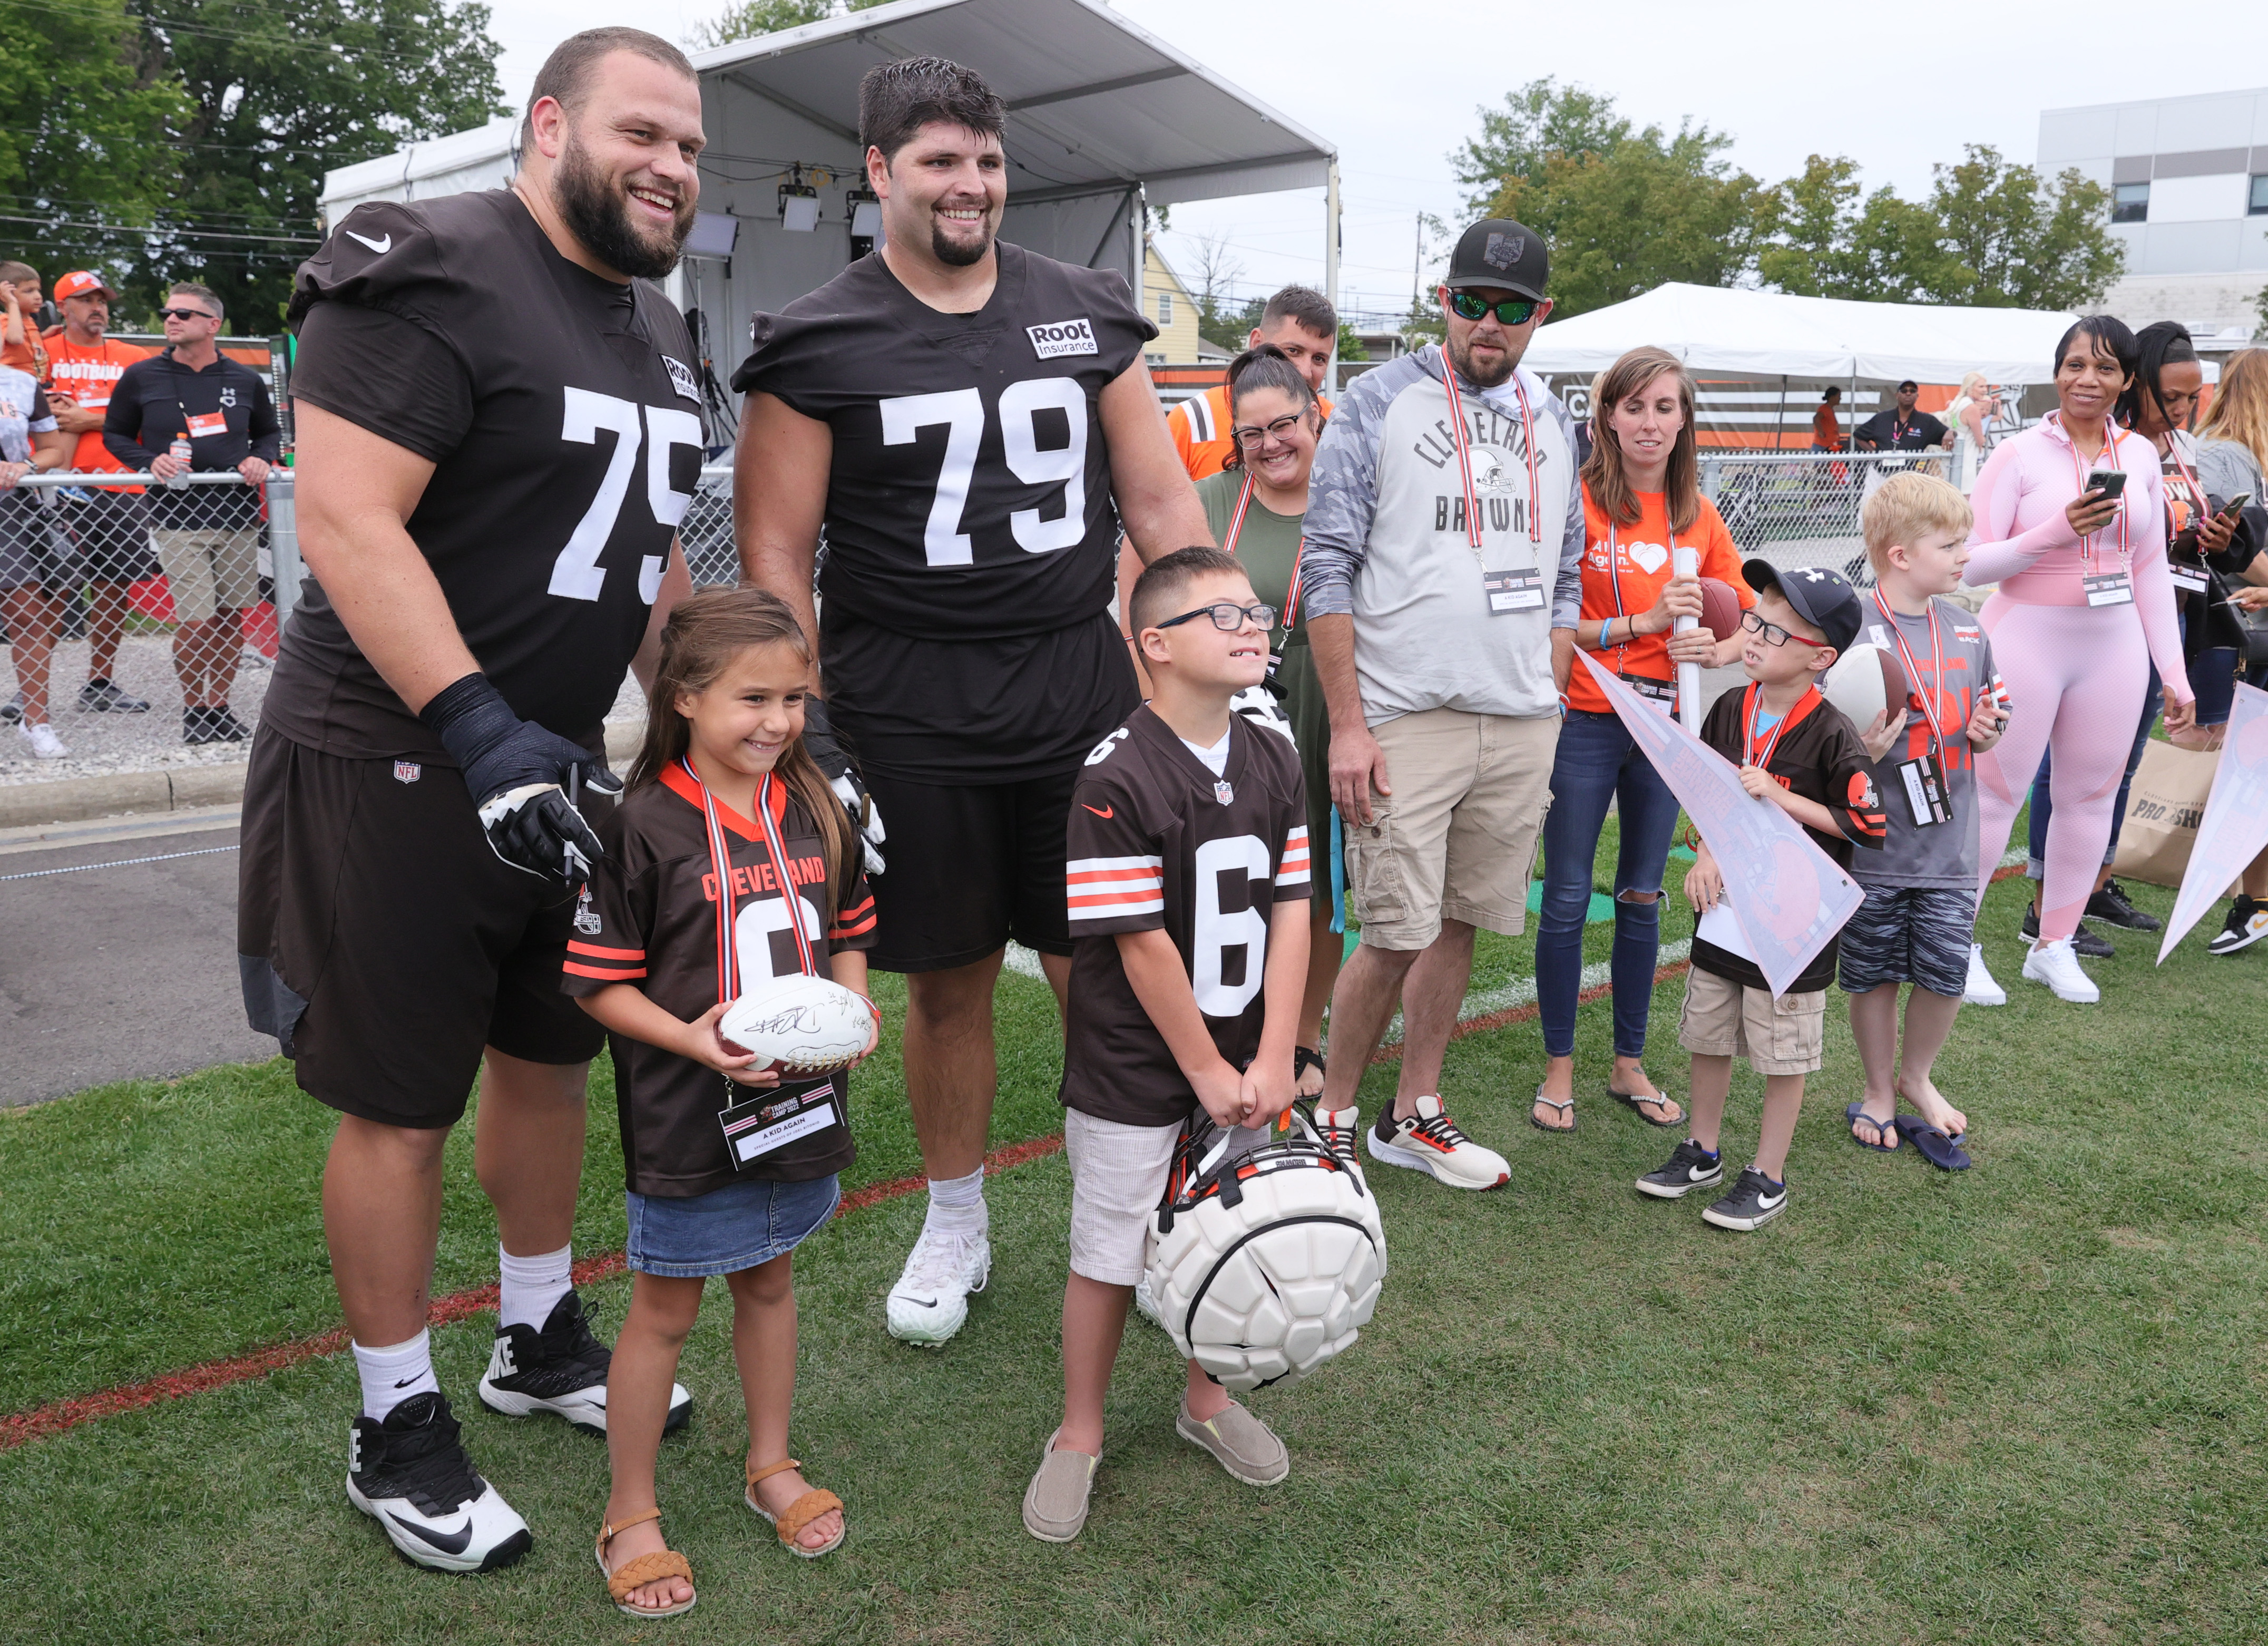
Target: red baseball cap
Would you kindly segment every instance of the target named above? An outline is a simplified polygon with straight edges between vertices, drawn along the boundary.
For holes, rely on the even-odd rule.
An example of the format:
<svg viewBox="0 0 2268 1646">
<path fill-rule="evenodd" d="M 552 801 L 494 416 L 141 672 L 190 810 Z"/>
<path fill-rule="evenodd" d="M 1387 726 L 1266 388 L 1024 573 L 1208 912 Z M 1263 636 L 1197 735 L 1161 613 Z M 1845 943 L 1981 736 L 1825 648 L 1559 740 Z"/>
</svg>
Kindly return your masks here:
<svg viewBox="0 0 2268 1646">
<path fill-rule="evenodd" d="M 115 300 L 119 294 L 92 272 L 81 270 L 66 273 L 55 284 L 51 292 L 55 301 L 98 292 L 107 299 Z"/>
</svg>

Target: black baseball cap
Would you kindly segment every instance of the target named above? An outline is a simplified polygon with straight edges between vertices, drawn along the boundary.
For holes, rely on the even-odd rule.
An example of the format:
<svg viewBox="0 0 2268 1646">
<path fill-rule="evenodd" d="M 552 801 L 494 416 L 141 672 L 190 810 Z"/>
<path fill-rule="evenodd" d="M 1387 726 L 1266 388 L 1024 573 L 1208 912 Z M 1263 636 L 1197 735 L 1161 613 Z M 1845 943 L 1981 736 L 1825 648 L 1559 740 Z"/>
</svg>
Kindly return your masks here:
<svg viewBox="0 0 2268 1646">
<path fill-rule="evenodd" d="M 1549 269 L 1548 251 L 1542 236 L 1513 220 L 1491 218 L 1479 221 L 1464 231 L 1457 242 L 1442 284 L 1453 291 L 1469 288 L 1497 288 L 1508 290 L 1536 301 L 1545 299 Z"/>
<path fill-rule="evenodd" d="M 1837 572 L 1825 567 L 1809 566 L 1781 570 L 1761 557 L 1742 563 L 1742 579 L 1757 594 L 1775 587 L 1796 613 L 1821 631 L 1827 643 L 1841 654 L 1853 644 L 1862 626 L 1862 609 L 1854 587 Z"/>
</svg>

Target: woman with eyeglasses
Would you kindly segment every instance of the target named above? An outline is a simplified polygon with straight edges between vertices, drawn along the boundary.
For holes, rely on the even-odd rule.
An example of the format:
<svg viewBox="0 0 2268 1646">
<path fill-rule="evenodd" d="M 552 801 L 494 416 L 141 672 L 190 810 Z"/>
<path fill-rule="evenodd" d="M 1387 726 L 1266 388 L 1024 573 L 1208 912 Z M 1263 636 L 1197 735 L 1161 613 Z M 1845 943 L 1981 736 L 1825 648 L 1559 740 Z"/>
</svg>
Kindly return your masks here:
<svg viewBox="0 0 2268 1646">
<path fill-rule="evenodd" d="M 2080 965 L 2072 942 L 2095 882 L 2154 661 L 2163 685 L 2169 733 L 2193 725 L 2197 708 L 2183 661 L 2167 549 L 2167 505 L 2158 453 L 2149 437 L 2121 429 L 2114 413 L 2141 365 L 2137 339 L 2121 321 L 2098 314 L 2073 324 L 2056 351 L 2057 412 L 2000 445 L 1983 468 L 1972 499 L 1976 519 L 1964 581 L 1971 587 L 1999 586 L 1980 614 L 2012 703 L 2009 726 L 1999 744 L 1977 756 L 1980 817 L 1980 904 L 2031 780 L 2052 744 L 2053 816 L 2046 834 L 2039 930 L 2021 973 L 2071 1003 L 2094 1003 L 2100 991 Z M 1967 1001 L 2004 1005 L 2006 997 L 1972 946 Z"/>
<path fill-rule="evenodd" d="M 1314 388 L 1285 351 L 1264 343 L 1237 356 L 1228 366 L 1227 385 L 1233 449 L 1224 469 L 1198 482 L 1196 489 L 1218 544 L 1242 562 L 1258 600 L 1278 613 L 1270 642 L 1283 713 L 1292 726 L 1307 785 L 1309 836 L 1318 888 L 1328 888 L 1336 821 L 1329 801 L 1328 712 L 1292 594 L 1313 461 L 1323 418 Z M 1314 900 L 1313 941 L 1295 1055 L 1298 1096 L 1317 1097 L 1322 1089 L 1322 1022 L 1342 959 L 1343 939 L 1331 930 L 1336 904 L 1326 891 Z M 1127 609 L 1128 569 L 1122 557 L 1121 611 Z"/>
<path fill-rule="evenodd" d="M 1594 440 L 1582 475 L 1586 528 L 1581 613 L 1572 638 L 1663 714 L 1675 711 L 1678 663 L 1715 667 L 1741 657 L 1739 635 L 1720 644 L 1704 630 L 1673 633 L 1675 619 L 1702 616 L 1698 579 L 1674 574 L 1675 552 L 1687 545 L 1699 550 L 1699 574 L 1729 583 L 1745 608 L 1753 604 L 1730 533 L 1712 502 L 1699 492 L 1693 382 L 1674 354 L 1649 345 L 1628 351 L 1593 383 Z M 1662 875 L 1680 807 L 1587 669 L 1568 653 L 1556 660 L 1566 700 L 1543 830 L 1544 879 L 1536 948 L 1537 992 L 1548 1066 L 1531 1111 L 1531 1124 L 1552 1133 L 1573 1130 L 1573 1058 L 1583 942 L 1600 837 L 1609 804 L 1618 812 L 1612 959 L 1614 1062 L 1606 1093 L 1657 1127 L 1682 1124 L 1685 1111 L 1649 1078 L 1641 1066 L 1659 948 Z"/>
</svg>

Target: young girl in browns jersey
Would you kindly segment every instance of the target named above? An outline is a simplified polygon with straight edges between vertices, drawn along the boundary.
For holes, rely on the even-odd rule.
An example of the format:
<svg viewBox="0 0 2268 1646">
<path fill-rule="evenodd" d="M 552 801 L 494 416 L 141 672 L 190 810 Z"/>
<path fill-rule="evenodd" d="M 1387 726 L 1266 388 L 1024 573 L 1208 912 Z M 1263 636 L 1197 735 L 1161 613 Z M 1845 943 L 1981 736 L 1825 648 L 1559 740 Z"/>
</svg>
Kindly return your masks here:
<svg viewBox="0 0 2268 1646">
<path fill-rule="evenodd" d="M 724 1274 L 734 1303 L 733 1341 L 750 1426 L 746 1498 L 791 1553 L 808 1558 L 830 1553 L 845 1536 L 841 1500 L 806 1483 L 786 1445 L 797 1348 L 790 1252 L 831 1216 L 839 1200 L 836 1174 L 854 1158 L 847 1122 L 848 1072 L 789 1085 L 720 1036 L 718 1021 L 729 1001 L 775 978 L 810 972 L 865 994 L 874 918 L 855 830 L 801 742 L 812 660 L 794 614 L 773 594 L 740 588 L 701 593 L 678 604 L 664 630 L 647 733 L 624 800 L 600 831 L 606 851 L 578 908 L 563 987 L 611 1031 L 626 1171 L 631 1303 L 609 1374 L 608 1437 L 613 1483 L 597 1551 L 615 1604 L 631 1616 L 672 1616 L 694 1605 L 690 1566 L 660 1536 L 654 1465 L 679 1354 L 696 1318 L 706 1276 Z"/>
</svg>

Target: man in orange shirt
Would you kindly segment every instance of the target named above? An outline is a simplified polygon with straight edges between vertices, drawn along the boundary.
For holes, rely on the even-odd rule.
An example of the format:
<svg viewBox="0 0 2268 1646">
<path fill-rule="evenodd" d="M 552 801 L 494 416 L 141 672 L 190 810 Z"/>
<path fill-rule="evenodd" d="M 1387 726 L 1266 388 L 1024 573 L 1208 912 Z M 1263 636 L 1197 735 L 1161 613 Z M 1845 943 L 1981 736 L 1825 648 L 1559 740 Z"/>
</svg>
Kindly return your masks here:
<svg viewBox="0 0 2268 1646">
<path fill-rule="evenodd" d="M 1323 295 L 1309 288 L 1291 284 L 1270 298 L 1258 325 L 1248 333 L 1246 348 L 1270 343 L 1283 351 L 1320 395 L 1336 341 L 1339 322 L 1335 308 Z M 1167 416 L 1168 425 L 1176 448 L 1193 482 L 1221 471 L 1234 447 L 1226 383 L 1197 398 L 1178 403 Z M 1328 418 L 1332 406 L 1327 398 L 1321 401 L 1322 413 Z"/>
<path fill-rule="evenodd" d="M 141 486 L 70 488 L 63 495 L 63 520 L 80 550 L 90 597 L 90 676 L 77 698 L 81 711 L 140 713 L 150 710 L 150 702 L 128 696 L 113 683 L 115 659 L 129 606 L 129 585 L 158 573 Z M 70 468 L 78 471 L 127 472 L 104 446 L 101 432 L 113 387 L 124 370 L 147 352 L 107 337 L 108 305 L 116 294 L 92 272 L 81 270 L 64 275 L 54 290 L 65 321 L 62 330 L 43 340 L 48 358 L 45 385 L 61 431 L 77 438 Z"/>
</svg>

